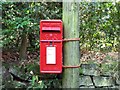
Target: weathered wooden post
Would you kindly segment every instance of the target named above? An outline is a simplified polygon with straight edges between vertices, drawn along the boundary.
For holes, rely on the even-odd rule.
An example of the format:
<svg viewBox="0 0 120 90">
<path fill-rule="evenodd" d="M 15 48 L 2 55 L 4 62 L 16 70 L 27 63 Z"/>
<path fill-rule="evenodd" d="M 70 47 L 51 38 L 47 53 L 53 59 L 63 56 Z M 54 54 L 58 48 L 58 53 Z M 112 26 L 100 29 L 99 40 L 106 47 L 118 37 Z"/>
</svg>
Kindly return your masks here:
<svg viewBox="0 0 120 90">
<path fill-rule="evenodd" d="M 63 0 L 63 16 L 64 32 L 64 39 L 72 39 L 79 38 L 79 30 L 80 32 L 79 27 L 79 2 L 75 2 L 75 0 L 71 0 L 70 2 L 64 2 Z M 78 66 L 80 62 L 80 56 L 79 41 L 70 41 L 68 42 L 64 42 L 64 57 L 63 61 L 65 66 Z M 79 67 L 74 68 L 72 67 L 70 68 L 64 68 L 62 83 L 62 88 L 79 88 Z"/>
</svg>

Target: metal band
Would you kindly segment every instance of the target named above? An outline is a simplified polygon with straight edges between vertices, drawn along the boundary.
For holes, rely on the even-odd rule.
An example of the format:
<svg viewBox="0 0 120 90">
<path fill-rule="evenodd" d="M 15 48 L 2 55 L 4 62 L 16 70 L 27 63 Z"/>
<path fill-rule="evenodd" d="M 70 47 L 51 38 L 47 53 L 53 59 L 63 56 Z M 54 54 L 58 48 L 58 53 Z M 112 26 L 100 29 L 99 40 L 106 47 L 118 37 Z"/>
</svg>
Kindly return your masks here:
<svg viewBox="0 0 120 90">
<path fill-rule="evenodd" d="M 79 65 L 73 66 L 68 66 L 62 65 L 63 68 L 79 68 L 81 66 L 81 62 Z"/>
<path fill-rule="evenodd" d="M 79 41 L 81 39 L 79 38 L 73 38 L 71 39 L 63 39 L 64 42 L 73 41 Z"/>
<path fill-rule="evenodd" d="M 79 68 L 81 66 L 61 66 L 64 68 Z"/>
<path fill-rule="evenodd" d="M 75 41 L 79 41 L 81 39 L 79 38 L 71 38 L 73 39 L 69 39 L 57 40 L 39 40 L 42 42 L 62 42 Z"/>
</svg>

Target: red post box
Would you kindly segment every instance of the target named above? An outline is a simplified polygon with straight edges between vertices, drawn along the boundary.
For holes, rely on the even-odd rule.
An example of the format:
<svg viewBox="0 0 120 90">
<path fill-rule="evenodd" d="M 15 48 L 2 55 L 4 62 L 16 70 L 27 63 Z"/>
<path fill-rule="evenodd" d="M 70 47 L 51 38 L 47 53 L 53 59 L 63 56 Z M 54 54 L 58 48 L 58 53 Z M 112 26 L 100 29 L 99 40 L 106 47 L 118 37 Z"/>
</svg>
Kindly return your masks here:
<svg viewBox="0 0 120 90">
<path fill-rule="evenodd" d="M 40 23 L 40 72 L 43 73 L 61 73 L 62 71 L 62 33 L 63 35 L 62 21 L 60 20 L 41 20 Z"/>
</svg>

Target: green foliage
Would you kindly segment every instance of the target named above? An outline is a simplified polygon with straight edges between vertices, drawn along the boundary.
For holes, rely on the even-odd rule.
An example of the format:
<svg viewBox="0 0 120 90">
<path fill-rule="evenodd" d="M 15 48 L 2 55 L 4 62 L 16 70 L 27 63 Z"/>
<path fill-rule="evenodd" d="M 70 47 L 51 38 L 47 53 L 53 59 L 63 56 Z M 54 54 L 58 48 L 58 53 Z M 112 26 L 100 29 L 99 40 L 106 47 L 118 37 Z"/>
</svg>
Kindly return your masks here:
<svg viewBox="0 0 120 90">
<path fill-rule="evenodd" d="M 28 49 L 32 48 L 35 49 L 39 49 L 39 21 L 42 19 L 61 19 L 62 15 L 62 3 L 52 3 L 48 2 L 44 3 L 40 2 L 41 3 L 33 2 L 21 2 L 17 3 L 11 2 L 6 2 L 2 4 L 2 11 L 3 9 L 2 16 L 3 20 L 2 21 L 2 31 L 3 37 L 2 35 L 3 42 L 0 43 L 4 44 L 3 47 L 8 48 L 19 47 L 20 45 L 22 34 L 23 33 L 28 33 L 29 45 Z M 119 1 L 118 3 L 107 2 L 107 3 L 98 2 L 90 3 L 85 2 L 81 2 L 80 5 L 80 34 L 81 42 L 80 44 L 82 48 L 86 48 L 89 50 L 102 50 L 100 51 L 112 50 L 117 51 L 118 46 L 119 42 L 119 35 L 120 33 L 119 28 L 120 30 L 119 23 L 119 16 L 120 12 L 119 11 L 120 5 Z"/>
<path fill-rule="evenodd" d="M 118 19 L 120 12 L 119 14 L 119 9 L 118 9 L 120 5 L 120 3 L 114 3 L 110 2 L 104 3 L 101 2 L 87 3 L 84 2 L 80 3 L 80 32 L 81 44 L 80 42 L 81 47 L 85 47 L 89 50 L 94 50 L 94 49 L 96 50 L 107 51 L 105 50 L 109 51 L 113 50 L 116 51 L 118 47 L 119 41 L 119 36 L 120 32 L 119 29 L 120 29 L 119 25 L 118 21 L 119 23 L 119 17 Z"/>
<path fill-rule="evenodd" d="M 2 34 L 3 34 L 2 38 L 3 42 L 0 42 L 3 44 L 3 48 L 11 48 L 20 47 L 21 38 L 23 33 L 29 34 L 28 35 L 29 43 L 30 43 L 28 48 L 40 49 L 39 48 L 39 21 L 42 19 L 52 19 L 57 18 L 55 19 L 60 19 L 62 14 L 61 3 L 45 3 L 39 2 L 41 3 L 31 2 L 13 2 L 4 2 L 2 5 L 2 11 L 3 9 L 2 16 L 3 20 L 2 21 Z"/>
<path fill-rule="evenodd" d="M 33 75 L 32 77 L 31 86 L 28 87 L 28 90 L 32 88 L 32 89 L 36 89 L 35 90 L 40 88 L 44 88 L 45 85 L 44 85 L 43 81 L 39 81 L 38 78 L 38 76 L 37 75 Z"/>
</svg>

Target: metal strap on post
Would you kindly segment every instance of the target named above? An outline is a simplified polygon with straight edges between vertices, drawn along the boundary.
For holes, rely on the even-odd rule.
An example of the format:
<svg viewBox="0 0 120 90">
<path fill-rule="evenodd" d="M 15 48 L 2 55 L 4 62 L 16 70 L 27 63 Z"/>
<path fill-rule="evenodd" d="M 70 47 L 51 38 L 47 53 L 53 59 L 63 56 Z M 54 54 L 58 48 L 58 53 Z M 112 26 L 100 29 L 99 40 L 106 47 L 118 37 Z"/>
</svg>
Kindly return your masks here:
<svg viewBox="0 0 120 90">
<path fill-rule="evenodd" d="M 63 42 L 74 41 L 79 41 L 81 39 L 79 38 L 73 38 L 71 39 L 63 39 Z"/>
<path fill-rule="evenodd" d="M 64 65 L 61 67 L 66 68 L 78 68 L 82 65 L 80 63 L 79 65 L 73 66 L 66 66 Z"/>
<path fill-rule="evenodd" d="M 79 38 L 71 38 L 73 39 L 69 39 L 57 40 L 39 40 L 42 42 L 64 42 L 75 41 L 79 41 L 81 39 Z"/>
<path fill-rule="evenodd" d="M 64 65 L 61 67 L 66 68 L 79 68 L 81 66 L 81 62 L 79 65 L 73 66 L 69 65 L 69 66 Z M 74 38 L 70 39 L 66 39 L 62 40 L 65 42 L 74 41 L 79 41 L 81 39 L 79 38 Z"/>
</svg>

